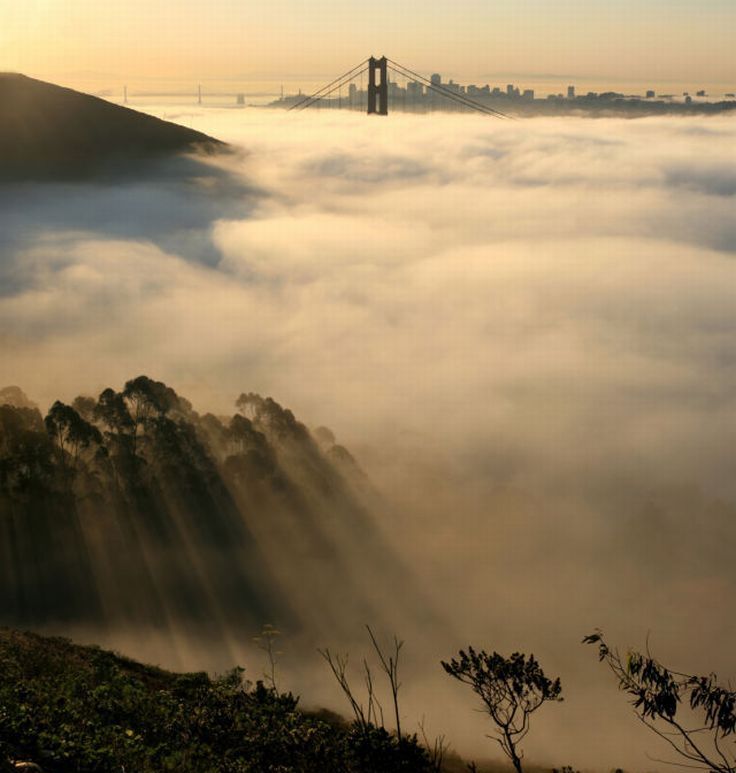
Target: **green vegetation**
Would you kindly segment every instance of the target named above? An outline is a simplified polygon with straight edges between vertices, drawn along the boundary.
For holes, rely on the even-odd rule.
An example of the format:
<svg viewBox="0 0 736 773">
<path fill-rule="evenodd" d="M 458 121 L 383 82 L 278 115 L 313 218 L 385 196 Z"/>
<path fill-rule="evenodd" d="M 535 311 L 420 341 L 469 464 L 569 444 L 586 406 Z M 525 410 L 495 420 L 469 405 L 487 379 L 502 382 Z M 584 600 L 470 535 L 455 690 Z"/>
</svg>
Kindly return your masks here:
<svg viewBox="0 0 736 773">
<path fill-rule="evenodd" d="M 428 756 L 413 736 L 399 739 L 381 727 L 352 724 L 325 712 L 316 715 L 302 712 L 294 695 L 244 681 L 242 668 L 215 679 L 203 673 L 177 674 L 134 662 L 98 648 L 77 646 L 66 640 L 4 629 L 0 631 L 0 759 L 37 761 L 45 770 L 60 773 L 86 771 L 233 773 L 422 773 L 430 770 Z"/>
<path fill-rule="evenodd" d="M 443 736 L 431 743 L 421 721 L 422 742 L 414 735 L 401 735 L 383 725 L 383 710 L 375 695 L 371 670 L 364 659 L 369 703 L 363 704 L 345 678 L 346 659 L 322 652 L 353 708 L 353 722 L 328 711 L 303 711 L 298 698 L 259 681 L 248 682 L 241 667 L 215 678 L 203 673 L 173 673 L 93 647 L 76 645 L 65 639 L 0 628 L 0 772 L 11 771 L 15 761 L 38 763 L 46 773 L 120 772 L 255 773 L 503 773 L 499 763 L 467 764 L 448 748 Z M 719 686 L 714 675 L 700 677 L 669 670 L 652 657 L 631 651 L 624 659 L 595 632 L 584 641 L 598 646 L 600 657 L 618 677 L 620 688 L 631 696 L 637 716 L 693 767 L 724 773 L 734 772 L 731 737 L 736 731 L 736 692 Z M 442 666 L 449 674 L 474 688 L 500 733 L 497 739 L 517 771 L 523 756 L 516 746 L 526 733 L 510 733 L 514 727 L 529 729 L 529 716 L 545 702 L 562 700 L 560 681 L 547 679 L 534 657 L 516 653 L 509 658 L 470 649 Z M 369 632 L 398 711 L 398 654 L 402 643 L 395 638 L 392 652 L 385 652 Z M 268 682 L 275 682 L 275 651 L 266 643 L 262 647 L 269 656 Z M 260 639 L 270 643 L 279 632 L 269 628 Z M 570 765 L 552 772 L 577 773 Z"/>
</svg>

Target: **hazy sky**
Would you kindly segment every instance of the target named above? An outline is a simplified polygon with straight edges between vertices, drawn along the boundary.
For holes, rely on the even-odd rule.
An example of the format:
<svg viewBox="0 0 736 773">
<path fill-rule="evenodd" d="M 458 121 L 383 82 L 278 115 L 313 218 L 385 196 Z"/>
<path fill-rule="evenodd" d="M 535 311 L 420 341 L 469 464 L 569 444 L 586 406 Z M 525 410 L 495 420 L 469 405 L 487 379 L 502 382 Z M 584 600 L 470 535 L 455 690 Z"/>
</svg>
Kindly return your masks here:
<svg viewBox="0 0 736 773">
<path fill-rule="evenodd" d="M 236 77 L 254 80 L 336 75 L 372 53 L 385 53 L 400 62 L 427 71 L 438 70 L 460 78 L 480 78 L 507 73 L 628 81 L 679 82 L 686 86 L 736 82 L 732 44 L 736 26 L 736 3 L 731 0 L 533 0 L 370 0 L 271 0 L 262 3 L 251 0 L 85 0 L 0 0 L 0 70 L 17 70 L 44 77 L 78 78 L 95 73 L 111 79 L 153 77 L 213 78 Z"/>
</svg>

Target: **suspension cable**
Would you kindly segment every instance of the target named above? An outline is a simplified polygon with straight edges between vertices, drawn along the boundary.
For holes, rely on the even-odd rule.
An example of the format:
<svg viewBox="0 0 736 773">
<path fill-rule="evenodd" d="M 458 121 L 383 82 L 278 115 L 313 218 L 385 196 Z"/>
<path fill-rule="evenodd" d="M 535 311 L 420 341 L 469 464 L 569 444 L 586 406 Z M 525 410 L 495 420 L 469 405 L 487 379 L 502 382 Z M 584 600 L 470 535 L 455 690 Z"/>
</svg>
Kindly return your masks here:
<svg viewBox="0 0 736 773">
<path fill-rule="evenodd" d="M 389 69 L 398 76 L 420 82 L 428 89 L 465 107 L 493 117 L 514 120 L 514 117 L 476 101 L 459 92 L 452 91 L 441 84 L 435 84 L 422 75 L 388 58 Z M 368 69 L 366 66 L 370 59 L 366 59 L 362 62 L 310 95 L 305 97 L 287 109 L 290 110 L 303 110 L 328 97 L 347 83 L 360 76 L 362 81 L 362 75 Z"/>
<path fill-rule="evenodd" d="M 305 97 L 301 100 L 290 107 L 289 110 L 293 110 L 299 108 L 303 105 L 308 108 L 304 103 L 319 99 L 322 92 L 329 88 L 339 81 L 341 81 L 347 76 L 364 67 L 368 63 L 369 59 L 365 59 L 365 60 L 345 73 L 324 86 L 313 94 Z"/>
<path fill-rule="evenodd" d="M 483 114 L 498 118 L 502 117 L 506 118 L 507 116 L 500 114 L 496 111 L 472 100 L 469 100 L 454 92 L 448 90 L 444 90 L 429 82 L 424 84 L 427 89 L 436 93 L 469 109 L 474 110 Z M 392 67 L 388 68 L 398 75 L 406 77 L 406 74 Z"/>
<path fill-rule="evenodd" d="M 434 84 L 424 76 L 388 58 L 388 62 L 394 67 L 391 69 L 405 77 L 412 77 L 420 81 L 429 88 L 438 93 L 448 98 L 463 103 L 467 106 L 482 112 L 493 115 L 500 118 L 513 119 L 511 116 L 475 101 L 465 95 L 454 92 L 447 89 L 441 85 Z"/>
<path fill-rule="evenodd" d="M 309 99 L 306 103 L 302 103 L 289 109 L 293 109 L 304 110 L 328 97 L 347 83 L 348 83 L 355 79 L 358 75 L 363 73 L 368 68 L 364 68 L 360 73 L 355 73 L 351 75 L 347 72 L 346 76 L 339 80 L 328 90 L 318 96 Z"/>
<path fill-rule="evenodd" d="M 395 72 L 404 77 L 412 77 L 420 81 L 429 89 L 451 100 L 453 100 L 470 108 L 499 118 L 512 119 L 513 117 L 487 106 L 472 99 L 461 93 L 452 91 L 441 85 L 434 84 L 423 76 L 401 65 L 394 63 L 395 67 L 390 68 Z"/>
<path fill-rule="evenodd" d="M 509 118 L 510 116 L 473 100 L 466 95 L 461 93 L 452 91 L 441 84 L 435 84 L 424 76 L 392 60 L 387 60 L 396 68 L 402 72 L 398 73 L 406 77 L 412 77 L 422 82 L 430 88 L 437 92 L 454 99 L 466 102 L 469 106 L 496 114 L 500 117 Z"/>
</svg>

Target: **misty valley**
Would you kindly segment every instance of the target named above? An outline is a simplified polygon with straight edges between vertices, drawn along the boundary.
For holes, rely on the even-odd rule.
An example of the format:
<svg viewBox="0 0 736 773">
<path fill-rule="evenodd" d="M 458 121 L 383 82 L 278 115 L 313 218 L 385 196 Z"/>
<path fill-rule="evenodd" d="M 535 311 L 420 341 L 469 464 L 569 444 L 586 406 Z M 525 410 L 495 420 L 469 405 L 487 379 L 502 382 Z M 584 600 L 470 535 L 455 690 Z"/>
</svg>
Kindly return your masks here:
<svg viewBox="0 0 736 773">
<path fill-rule="evenodd" d="M 736 418 L 733 258 L 736 253 L 734 123 L 726 110 L 591 119 L 575 114 L 493 122 L 489 115 L 433 112 L 379 116 L 331 110 L 296 113 L 257 107 L 145 102 L 144 112 L 19 75 L 0 74 L 0 512 L 0 772 L 26 769 L 62 773 L 461 773 L 661 772 L 674 763 L 717 773 L 736 772 L 736 697 L 733 678 L 736 502 L 732 449 Z"/>
</svg>

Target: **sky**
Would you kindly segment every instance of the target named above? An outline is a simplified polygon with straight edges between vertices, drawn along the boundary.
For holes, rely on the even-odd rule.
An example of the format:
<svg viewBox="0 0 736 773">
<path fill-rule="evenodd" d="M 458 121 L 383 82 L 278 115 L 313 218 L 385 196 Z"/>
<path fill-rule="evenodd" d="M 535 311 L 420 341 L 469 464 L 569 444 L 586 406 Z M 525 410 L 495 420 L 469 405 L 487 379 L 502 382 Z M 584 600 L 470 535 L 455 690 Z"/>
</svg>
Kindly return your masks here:
<svg viewBox="0 0 736 773">
<path fill-rule="evenodd" d="M 565 81 L 573 78 L 610 83 L 681 84 L 683 88 L 736 86 L 732 45 L 736 24 L 736 4 L 730 0 L 557 0 L 439 0 L 429 3 L 418 0 L 272 0 L 263 3 L 250 0 L 107 0 L 0 0 L 0 70 L 12 70 L 72 84 L 88 81 L 133 82 L 154 79 L 238 79 L 256 84 L 275 79 L 291 83 L 335 77 L 372 54 L 385 55 L 424 72 L 439 71 L 462 81 L 491 79 L 514 74 L 532 79 L 549 76 Z"/>
</svg>

